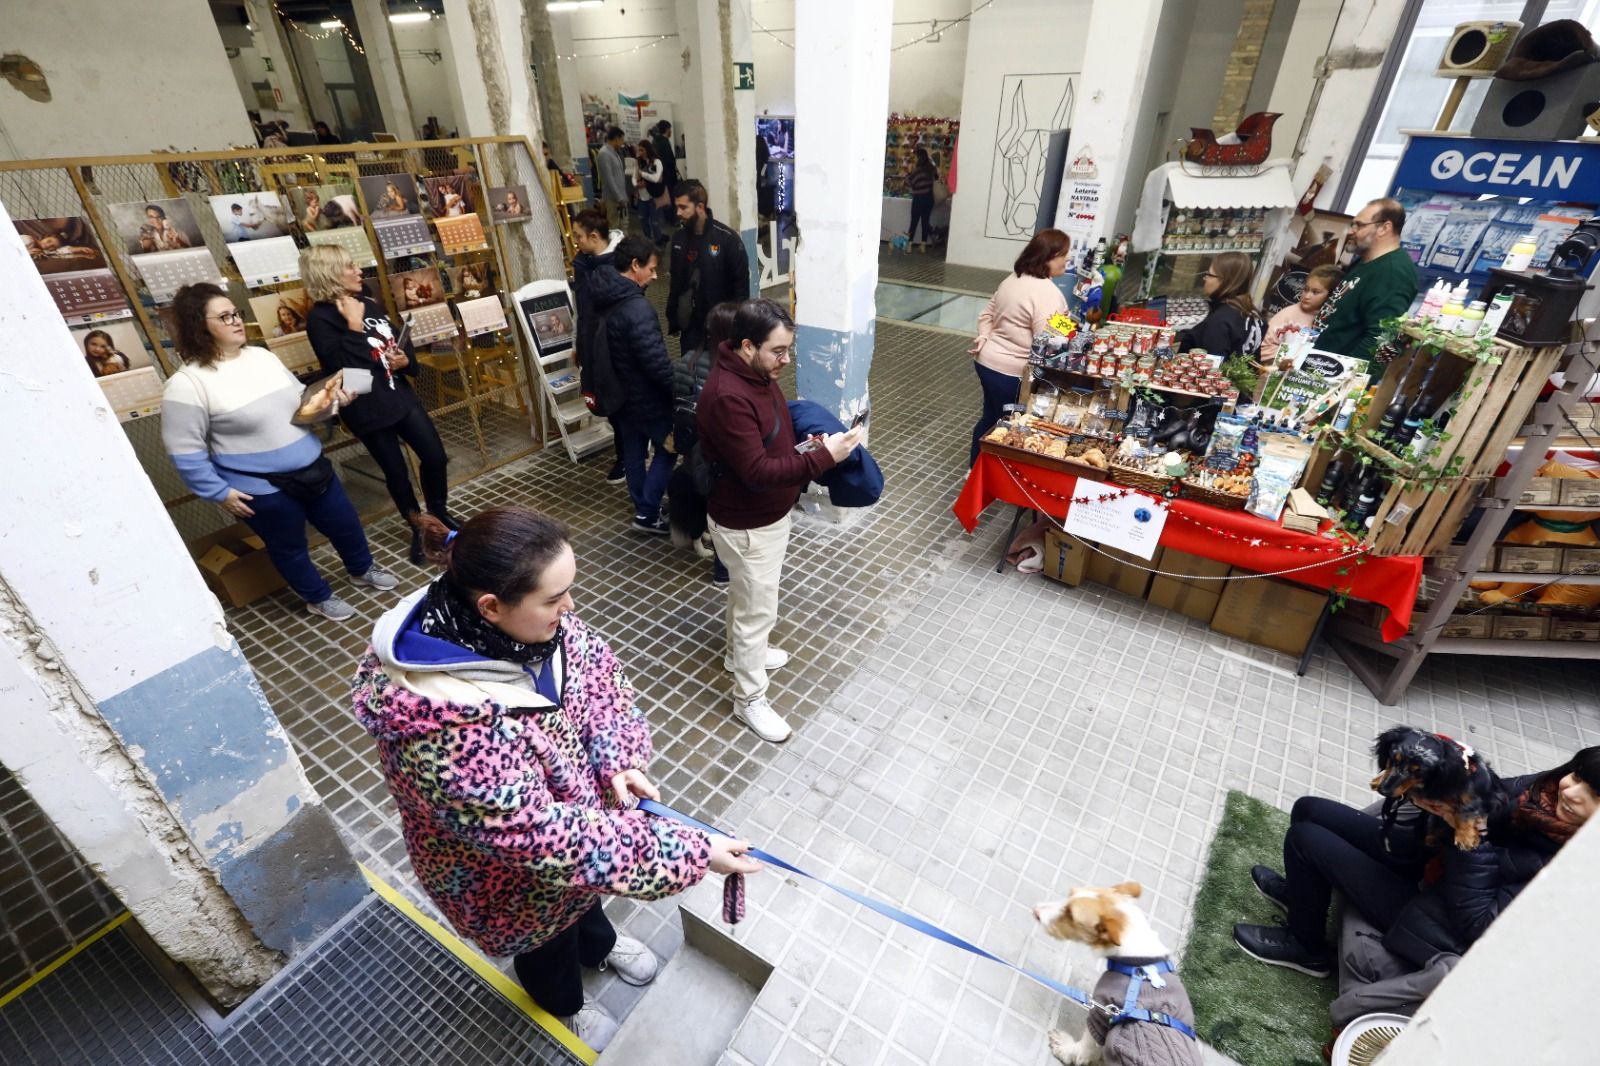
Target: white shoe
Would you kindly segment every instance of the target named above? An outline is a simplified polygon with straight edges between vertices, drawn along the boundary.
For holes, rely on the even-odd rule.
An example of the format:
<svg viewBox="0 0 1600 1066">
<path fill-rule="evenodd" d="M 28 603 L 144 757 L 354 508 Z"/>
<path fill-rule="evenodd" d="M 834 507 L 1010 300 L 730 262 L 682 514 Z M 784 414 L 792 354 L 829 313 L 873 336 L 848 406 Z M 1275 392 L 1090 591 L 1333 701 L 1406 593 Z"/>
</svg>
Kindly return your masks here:
<svg viewBox="0 0 1600 1066">
<path fill-rule="evenodd" d="M 656 956 L 641 942 L 633 938 L 618 934 L 614 947 L 600 966 L 601 971 L 612 969 L 623 982 L 635 986 L 642 986 L 650 983 L 657 976 L 660 964 Z"/>
<path fill-rule="evenodd" d="M 586 998 L 579 1012 L 572 1016 L 558 1019 L 577 1037 L 596 1052 L 602 1052 L 616 1034 L 618 1027 L 616 1020 L 594 1000 Z"/>
<path fill-rule="evenodd" d="M 765 669 L 770 671 L 784 667 L 789 661 L 789 654 L 781 649 L 769 647 L 766 652 Z M 733 672 L 735 668 L 730 659 L 725 657 L 723 661 L 723 669 L 728 672 Z"/>
<path fill-rule="evenodd" d="M 317 603 L 307 603 L 308 612 L 336 622 L 350 619 L 356 615 L 356 611 L 353 606 L 336 596 L 332 596 Z"/>
<path fill-rule="evenodd" d="M 775 711 L 766 696 L 746 702 L 734 699 L 734 716 L 762 739 L 774 743 L 782 743 L 792 735 L 792 729 L 782 716 Z"/>
</svg>

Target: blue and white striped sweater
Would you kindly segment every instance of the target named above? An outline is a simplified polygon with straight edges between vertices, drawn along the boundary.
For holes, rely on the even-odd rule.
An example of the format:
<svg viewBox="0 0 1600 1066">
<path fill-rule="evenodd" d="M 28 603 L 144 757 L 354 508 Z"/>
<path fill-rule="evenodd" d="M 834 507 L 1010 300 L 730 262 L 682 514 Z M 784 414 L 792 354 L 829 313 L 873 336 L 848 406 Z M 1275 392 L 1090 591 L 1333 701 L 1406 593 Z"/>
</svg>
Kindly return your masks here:
<svg viewBox="0 0 1600 1066">
<path fill-rule="evenodd" d="M 316 460 L 322 449 L 316 436 L 291 422 L 299 406 L 302 387 L 273 352 L 262 347 L 246 347 L 236 357 L 205 367 L 189 366 L 170 377 L 164 391 L 162 427 L 164 445 L 186 485 L 199 497 L 220 503 L 232 488 L 253 496 L 278 491 L 268 482 L 250 474 L 287 472 L 305 467 Z"/>
</svg>

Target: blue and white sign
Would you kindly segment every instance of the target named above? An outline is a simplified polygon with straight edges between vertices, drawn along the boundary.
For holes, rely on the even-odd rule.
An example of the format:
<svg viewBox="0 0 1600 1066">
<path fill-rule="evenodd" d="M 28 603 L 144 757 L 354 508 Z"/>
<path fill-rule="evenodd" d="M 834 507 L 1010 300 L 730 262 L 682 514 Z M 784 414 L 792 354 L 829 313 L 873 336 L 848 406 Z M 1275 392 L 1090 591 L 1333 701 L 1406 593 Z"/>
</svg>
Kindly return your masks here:
<svg viewBox="0 0 1600 1066">
<path fill-rule="evenodd" d="M 1411 138 L 1397 168 L 1393 186 L 1472 195 L 1497 195 L 1592 204 L 1600 203 L 1600 142 L 1549 142 L 1418 136 Z"/>
</svg>

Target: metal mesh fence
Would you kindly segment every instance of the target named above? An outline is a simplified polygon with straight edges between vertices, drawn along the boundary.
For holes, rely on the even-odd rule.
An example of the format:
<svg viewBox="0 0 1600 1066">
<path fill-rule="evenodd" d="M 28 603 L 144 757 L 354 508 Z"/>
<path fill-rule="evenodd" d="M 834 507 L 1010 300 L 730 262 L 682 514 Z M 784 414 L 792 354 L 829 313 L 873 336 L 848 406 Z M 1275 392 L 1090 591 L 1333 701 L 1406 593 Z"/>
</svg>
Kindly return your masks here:
<svg viewBox="0 0 1600 1066">
<path fill-rule="evenodd" d="M 418 179 L 420 206 L 427 212 L 423 180 L 432 176 L 465 175 L 477 179 L 477 209 L 487 241 L 486 247 L 445 254 L 437 239 L 431 253 L 379 259 L 366 273 L 394 319 L 399 316 L 389 284 L 392 275 L 409 270 L 437 268 L 452 304 L 461 297 L 462 270 L 486 284 L 481 293 L 499 293 L 508 309 L 506 328 L 468 338 L 460 324 L 451 336 L 417 346 L 418 374 L 414 384 L 448 448 L 451 480 L 456 483 L 536 450 L 543 443 L 543 406 L 528 370 L 528 355 L 508 295 L 529 280 L 566 276 L 562 234 L 542 174 L 525 139 L 487 138 L 325 153 L 175 154 L 170 158 L 79 160 L 68 166 L 0 167 L 0 197 L 15 218 L 87 218 L 134 311 L 133 325 L 164 378 L 180 365 L 161 309 L 118 231 L 111 206 L 180 198 L 186 201 L 236 306 L 247 315 L 251 343 L 264 343 L 271 324 L 255 322 L 249 298 L 302 287 L 299 281 L 248 287 L 235 264 L 208 197 L 228 194 L 269 193 L 284 198 L 296 185 L 345 184 L 367 214 L 357 178 L 401 172 Z M 219 508 L 191 496 L 162 449 L 159 414 L 124 422 L 129 441 L 183 537 L 191 542 L 232 522 Z M 324 446 L 363 515 L 386 512 L 389 505 L 380 470 L 356 440 L 341 428 L 326 431 Z M 488 188 L 520 184 L 528 194 L 529 221 L 496 225 L 488 209 Z M 320 373 L 303 363 L 291 366 L 309 381 Z M 382 247 L 368 217 L 365 226 L 373 250 Z M 308 243 L 298 221 L 291 229 L 298 247 Z"/>
</svg>

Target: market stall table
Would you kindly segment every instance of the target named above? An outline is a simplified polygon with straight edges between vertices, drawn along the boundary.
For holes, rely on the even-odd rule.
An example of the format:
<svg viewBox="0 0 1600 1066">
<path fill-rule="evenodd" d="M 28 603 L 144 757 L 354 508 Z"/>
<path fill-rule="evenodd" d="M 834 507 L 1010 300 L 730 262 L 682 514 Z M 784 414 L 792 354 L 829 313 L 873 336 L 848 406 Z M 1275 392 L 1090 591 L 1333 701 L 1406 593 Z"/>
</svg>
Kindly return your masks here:
<svg viewBox="0 0 1600 1066">
<path fill-rule="evenodd" d="M 1370 556 L 1327 538 L 1292 531 L 1247 513 L 1226 510 L 1190 500 L 1170 500 L 1169 517 L 1159 541 L 1165 547 L 1266 574 L 1276 574 L 1300 584 L 1342 593 L 1353 599 L 1378 604 L 1388 612 L 1380 630 L 1385 641 L 1394 641 L 1406 635 L 1422 575 L 1423 559 L 1418 556 Z M 982 450 L 952 511 L 969 533 L 984 510 L 996 500 L 1043 512 L 1060 521 L 1066 517 L 1077 480 L 1071 475 Z M 1326 562 L 1307 567 L 1320 553 L 1329 556 Z"/>
</svg>

